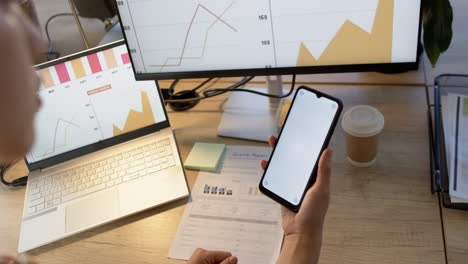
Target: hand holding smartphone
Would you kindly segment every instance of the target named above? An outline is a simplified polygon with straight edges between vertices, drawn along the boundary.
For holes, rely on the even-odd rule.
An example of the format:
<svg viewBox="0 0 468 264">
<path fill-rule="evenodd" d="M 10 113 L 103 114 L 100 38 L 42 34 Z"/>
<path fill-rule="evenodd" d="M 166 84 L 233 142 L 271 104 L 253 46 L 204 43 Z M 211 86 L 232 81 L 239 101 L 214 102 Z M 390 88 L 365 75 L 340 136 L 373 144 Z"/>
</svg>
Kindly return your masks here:
<svg viewBox="0 0 468 264">
<path fill-rule="evenodd" d="M 319 160 L 323 151 L 327 148 L 343 108 L 342 101 L 307 87 L 302 86 L 297 91 L 287 116 L 285 122 L 266 168 L 260 184 L 260 190 L 267 196 L 278 202 L 290 210 L 297 212 L 301 205 L 305 194 L 310 187 L 315 183 Z"/>
</svg>

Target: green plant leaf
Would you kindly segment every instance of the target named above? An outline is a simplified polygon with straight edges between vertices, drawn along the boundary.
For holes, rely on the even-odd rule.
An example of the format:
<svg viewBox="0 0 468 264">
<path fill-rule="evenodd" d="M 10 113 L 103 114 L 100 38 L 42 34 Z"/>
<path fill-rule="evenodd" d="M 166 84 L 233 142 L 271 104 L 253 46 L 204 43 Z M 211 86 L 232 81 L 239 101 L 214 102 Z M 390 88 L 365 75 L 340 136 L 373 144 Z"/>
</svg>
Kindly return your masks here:
<svg viewBox="0 0 468 264">
<path fill-rule="evenodd" d="M 447 50 L 451 43 L 453 32 L 452 33 L 453 14 L 453 10 L 449 0 L 426 0 L 422 2 L 424 6 L 423 13 L 424 39 L 425 50 L 434 68 L 441 54 Z"/>
</svg>

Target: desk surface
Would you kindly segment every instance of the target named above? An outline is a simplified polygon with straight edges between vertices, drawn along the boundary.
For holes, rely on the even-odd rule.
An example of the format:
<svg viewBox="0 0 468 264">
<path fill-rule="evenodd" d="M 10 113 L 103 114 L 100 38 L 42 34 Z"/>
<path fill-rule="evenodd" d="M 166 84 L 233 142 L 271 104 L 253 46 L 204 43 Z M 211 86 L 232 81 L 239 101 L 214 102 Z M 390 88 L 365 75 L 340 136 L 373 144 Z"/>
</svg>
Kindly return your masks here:
<svg viewBox="0 0 468 264">
<path fill-rule="evenodd" d="M 352 167 L 345 159 L 345 146 L 342 129 L 338 127 L 331 144 L 335 151 L 333 166 L 332 201 L 326 221 L 324 243 L 320 263 L 443 263 L 445 258 L 440 216 L 437 196 L 432 196 L 429 191 L 429 167 L 425 105 L 425 92 L 423 87 L 359 86 L 314 86 L 343 100 L 347 108 L 359 104 L 370 104 L 380 109 L 386 117 L 386 127 L 383 133 L 378 161 L 373 167 L 366 169 Z M 172 204 L 151 210 L 89 231 L 30 252 L 43 263 L 126 263 L 133 262 L 156 263 L 184 263 L 176 260 L 167 260 L 166 257 L 185 207 L 183 200 Z M 209 99 L 190 112 L 169 114 L 184 160 L 195 141 L 221 142 L 228 144 L 265 146 L 264 144 L 216 137 L 216 131 L 226 97 Z M 24 189 L 12 190 L 0 186 L 0 209 L 3 213 L 0 225 L 0 252 L 16 252 L 23 201 Z M 24 164 L 18 164 L 9 175 L 15 177 L 25 173 Z M 197 173 L 187 170 L 190 187 L 194 183 Z"/>
</svg>

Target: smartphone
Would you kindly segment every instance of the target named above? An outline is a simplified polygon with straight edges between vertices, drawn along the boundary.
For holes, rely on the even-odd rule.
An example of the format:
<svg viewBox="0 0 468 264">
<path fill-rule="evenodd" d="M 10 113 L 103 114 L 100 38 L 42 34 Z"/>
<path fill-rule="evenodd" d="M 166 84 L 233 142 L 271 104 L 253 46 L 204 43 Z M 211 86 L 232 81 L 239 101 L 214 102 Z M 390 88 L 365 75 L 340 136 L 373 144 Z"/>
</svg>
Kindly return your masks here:
<svg viewBox="0 0 468 264">
<path fill-rule="evenodd" d="M 333 97 L 307 87 L 301 86 L 296 92 L 291 106 L 267 166 L 262 177 L 259 188 L 261 192 L 291 210 L 297 212 L 301 205 L 307 190 L 315 183 L 317 174 L 319 160 L 324 150 L 327 148 L 336 126 L 343 108 L 343 105 L 341 101 Z"/>
</svg>

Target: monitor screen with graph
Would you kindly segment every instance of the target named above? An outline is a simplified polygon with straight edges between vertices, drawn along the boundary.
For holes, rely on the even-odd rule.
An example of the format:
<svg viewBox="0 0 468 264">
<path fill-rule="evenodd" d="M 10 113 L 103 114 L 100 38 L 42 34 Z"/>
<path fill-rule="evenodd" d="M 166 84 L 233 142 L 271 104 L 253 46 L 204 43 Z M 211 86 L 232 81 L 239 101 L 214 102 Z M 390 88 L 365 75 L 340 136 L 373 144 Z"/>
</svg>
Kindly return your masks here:
<svg viewBox="0 0 468 264">
<path fill-rule="evenodd" d="M 133 72 L 128 52 L 123 41 L 46 64 L 37 68 L 37 73 L 41 81 L 39 95 L 42 101 L 42 106 L 35 119 L 36 139 L 33 147 L 26 158 L 29 163 L 35 163 L 88 146 L 137 131 L 143 128 L 167 121 L 160 95 L 155 82 L 151 81 L 136 82 Z"/>
<path fill-rule="evenodd" d="M 118 0 L 117 4 L 121 20 L 137 79 L 154 79 L 256 75 L 266 75 L 352 71 L 370 71 L 392 69 L 412 69 L 417 67 L 418 59 L 417 53 L 420 33 L 421 0 L 292 0 L 288 1 L 280 0 L 180 0 L 176 1 L 156 0 Z"/>
</svg>

